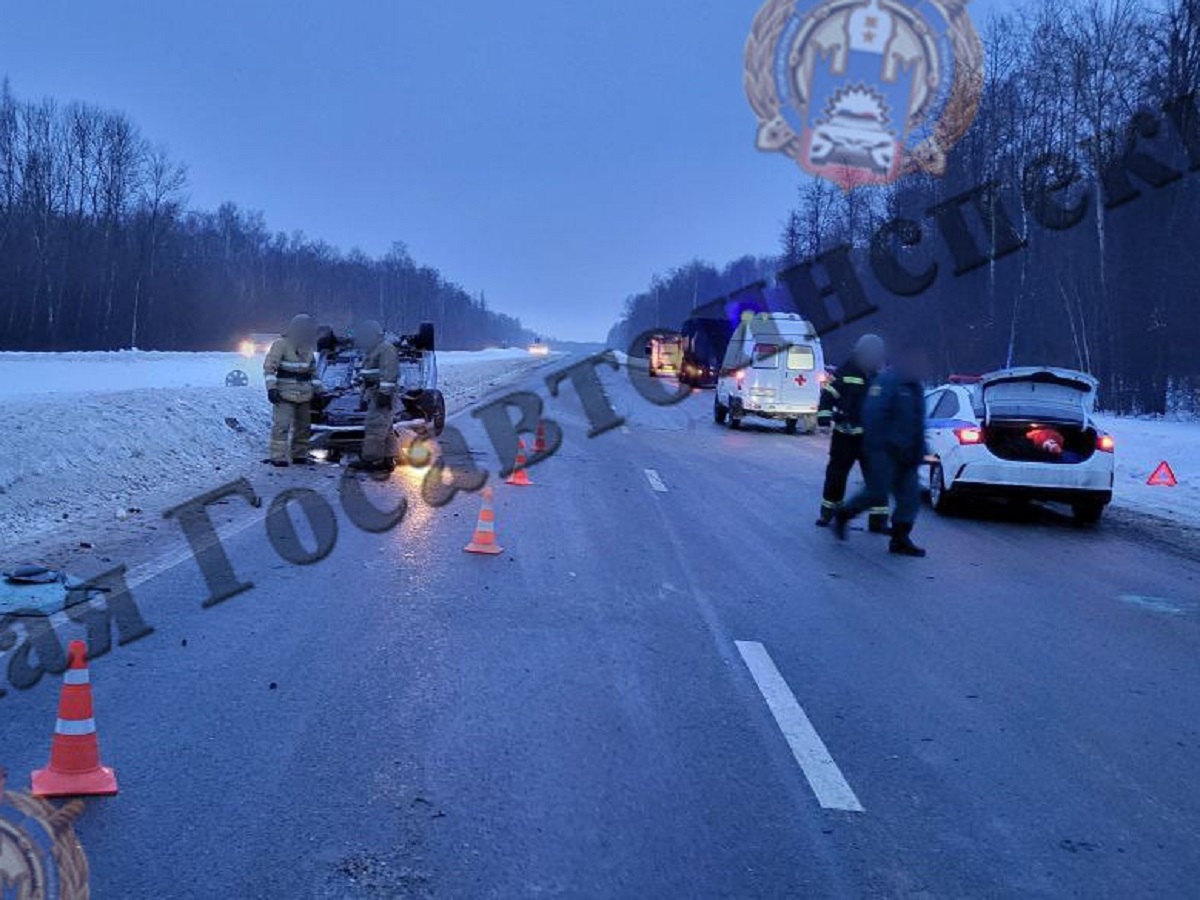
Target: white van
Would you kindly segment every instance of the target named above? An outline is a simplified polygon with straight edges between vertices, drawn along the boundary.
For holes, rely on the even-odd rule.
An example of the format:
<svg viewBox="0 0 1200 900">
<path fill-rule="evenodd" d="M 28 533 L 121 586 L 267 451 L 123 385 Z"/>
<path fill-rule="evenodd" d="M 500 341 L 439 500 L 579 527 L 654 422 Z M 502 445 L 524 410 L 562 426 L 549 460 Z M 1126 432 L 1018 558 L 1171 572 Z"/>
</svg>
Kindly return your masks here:
<svg viewBox="0 0 1200 900">
<path fill-rule="evenodd" d="M 811 324 L 797 314 L 777 313 L 759 313 L 743 320 L 734 333 L 727 350 L 714 401 L 714 419 L 719 424 L 728 423 L 731 428 L 739 428 L 744 418 L 751 416 L 784 421 L 788 433 L 795 433 L 800 422 L 804 423 L 805 434 L 815 431 L 821 389 L 826 377 L 822 345 Z"/>
</svg>

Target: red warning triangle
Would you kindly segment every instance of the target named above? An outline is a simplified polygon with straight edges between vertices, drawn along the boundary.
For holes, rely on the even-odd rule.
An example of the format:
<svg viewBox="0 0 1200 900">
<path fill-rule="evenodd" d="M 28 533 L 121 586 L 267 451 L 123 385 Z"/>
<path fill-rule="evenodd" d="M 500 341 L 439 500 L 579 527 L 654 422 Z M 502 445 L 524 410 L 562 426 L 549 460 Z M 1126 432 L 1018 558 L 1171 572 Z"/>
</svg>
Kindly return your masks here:
<svg viewBox="0 0 1200 900">
<path fill-rule="evenodd" d="M 1173 487 L 1179 483 L 1168 462 L 1163 461 L 1155 471 L 1146 484 L 1153 486 L 1162 486 Z"/>
</svg>

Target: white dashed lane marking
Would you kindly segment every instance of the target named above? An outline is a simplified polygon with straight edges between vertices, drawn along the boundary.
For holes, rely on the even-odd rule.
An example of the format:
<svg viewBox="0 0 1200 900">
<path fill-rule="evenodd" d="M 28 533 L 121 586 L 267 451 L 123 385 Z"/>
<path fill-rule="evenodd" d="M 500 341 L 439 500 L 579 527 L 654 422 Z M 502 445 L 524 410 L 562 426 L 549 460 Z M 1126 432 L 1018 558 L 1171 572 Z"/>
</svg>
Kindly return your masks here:
<svg viewBox="0 0 1200 900">
<path fill-rule="evenodd" d="M 864 811 L 858 799 L 765 648 L 761 643 L 736 641 L 736 645 L 778 725 L 820 804 L 823 808 L 856 812 Z"/>
<path fill-rule="evenodd" d="M 668 492 L 668 489 L 655 469 L 645 469 L 644 471 L 651 488 L 656 492 L 664 493 Z"/>
</svg>

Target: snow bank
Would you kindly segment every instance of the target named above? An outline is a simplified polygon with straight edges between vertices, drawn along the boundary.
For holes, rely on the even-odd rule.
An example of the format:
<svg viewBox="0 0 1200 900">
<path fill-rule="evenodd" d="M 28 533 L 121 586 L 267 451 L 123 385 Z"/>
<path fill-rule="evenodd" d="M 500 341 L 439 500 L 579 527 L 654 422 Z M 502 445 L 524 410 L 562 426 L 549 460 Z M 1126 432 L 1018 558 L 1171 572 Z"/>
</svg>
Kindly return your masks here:
<svg viewBox="0 0 1200 900">
<path fill-rule="evenodd" d="M 262 354 L 251 357 L 231 352 L 207 352 L 185 353 L 150 351 L 116 351 L 112 352 L 38 353 L 0 352 L 0 398 L 50 393 L 109 392 L 159 388 L 217 387 L 224 385 L 226 375 L 237 368 L 246 373 L 252 386 L 263 387 Z M 439 370 L 447 371 L 463 366 L 530 360 L 532 355 L 521 349 L 497 349 L 481 351 L 438 351 Z"/>
<path fill-rule="evenodd" d="M 261 356 L 251 359 L 232 353 L 130 353 L 0 354 L 0 551 L 68 525 L 114 526 L 131 509 L 157 515 L 175 502 L 261 468 L 260 460 L 266 455 L 271 412 L 264 396 Z M 546 362 L 523 351 L 499 351 L 438 353 L 441 386 L 451 414 L 487 394 L 518 373 Z M 225 375 L 236 367 L 249 375 L 250 387 L 224 387 Z"/>
<path fill-rule="evenodd" d="M 1158 515 L 1176 522 L 1200 527 L 1200 422 L 1133 419 L 1101 415 L 1097 421 L 1116 439 L 1116 477 L 1114 489 L 1114 505 L 1135 511 Z M 1180 484 L 1176 487 L 1150 487 L 1146 482 L 1164 460 L 1168 462 Z"/>
<path fill-rule="evenodd" d="M 226 374 L 236 368 L 246 372 L 253 384 L 262 385 L 262 356 L 248 358 L 236 353 L 180 353 L 133 351 L 104 353 L 0 353 L 0 397 L 24 396 L 48 393 L 111 392 L 148 388 L 223 387 Z"/>
</svg>

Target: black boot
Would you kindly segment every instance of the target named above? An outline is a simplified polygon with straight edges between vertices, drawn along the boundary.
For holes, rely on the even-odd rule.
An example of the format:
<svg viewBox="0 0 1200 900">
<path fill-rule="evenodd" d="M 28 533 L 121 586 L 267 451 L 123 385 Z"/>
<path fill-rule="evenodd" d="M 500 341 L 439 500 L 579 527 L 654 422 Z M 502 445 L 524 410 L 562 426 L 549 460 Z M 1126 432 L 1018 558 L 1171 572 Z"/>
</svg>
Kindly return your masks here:
<svg viewBox="0 0 1200 900">
<path fill-rule="evenodd" d="M 927 555 L 926 550 L 915 545 L 910 538 L 913 525 L 894 523 L 892 529 L 892 536 L 889 548 L 890 553 L 915 558 L 923 558 Z"/>
<path fill-rule="evenodd" d="M 829 526 L 833 519 L 834 510 L 832 508 L 823 506 L 821 510 L 818 518 L 815 523 L 817 527 L 825 528 Z"/>
<path fill-rule="evenodd" d="M 873 534 L 885 535 L 889 535 L 893 532 L 888 523 L 888 516 L 879 514 L 869 516 L 868 527 L 869 532 Z"/>
</svg>

